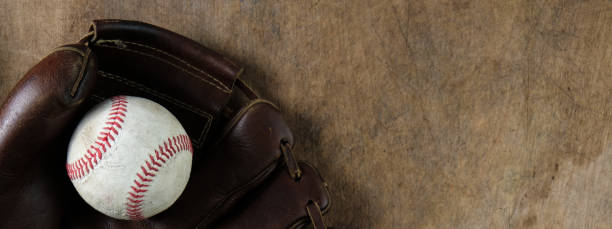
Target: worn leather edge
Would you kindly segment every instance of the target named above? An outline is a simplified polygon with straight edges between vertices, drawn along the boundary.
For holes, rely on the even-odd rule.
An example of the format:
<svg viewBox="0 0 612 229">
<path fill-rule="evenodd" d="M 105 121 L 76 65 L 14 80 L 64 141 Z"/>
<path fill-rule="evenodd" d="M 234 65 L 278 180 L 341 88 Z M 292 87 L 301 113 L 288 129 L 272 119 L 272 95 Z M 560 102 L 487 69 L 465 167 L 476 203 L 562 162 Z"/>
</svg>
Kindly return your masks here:
<svg viewBox="0 0 612 229">
<path fill-rule="evenodd" d="M 280 111 L 278 107 L 270 101 L 262 99 L 256 99 L 252 100 L 240 109 L 234 116 L 226 125 L 223 129 L 221 135 L 219 135 L 219 139 L 213 144 L 213 148 L 214 148 L 220 144 L 228 135 L 235 127 L 236 125 L 242 118 L 246 113 L 256 105 L 257 105 L 261 103 L 267 104 L 269 105 L 278 111 Z"/>
</svg>

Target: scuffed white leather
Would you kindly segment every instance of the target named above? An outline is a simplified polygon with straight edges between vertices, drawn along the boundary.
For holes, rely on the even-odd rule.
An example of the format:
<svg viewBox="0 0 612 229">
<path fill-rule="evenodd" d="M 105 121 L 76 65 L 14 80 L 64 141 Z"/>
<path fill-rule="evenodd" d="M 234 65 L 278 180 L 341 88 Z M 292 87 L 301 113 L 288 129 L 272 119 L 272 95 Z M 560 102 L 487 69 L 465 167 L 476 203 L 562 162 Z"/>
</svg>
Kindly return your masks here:
<svg viewBox="0 0 612 229">
<path fill-rule="evenodd" d="M 120 128 L 116 128 L 118 133 L 111 136 L 115 140 L 107 139 L 110 145 L 102 155 L 101 159 L 87 172 L 71 178 L 73 184 L 82 198 L 92 207 L 108 216 L 118 219 L 129 220 L 137 220 L 141 218 L 134 216 L 132 207 L 132 215 L 128 214 L 128 198 L 135 198 L 128 193 L 134 193 L 133 186 L 137 186 L 135 181 L 147 186 L 141 188 L 142 193 L 140 212 L 142 218 L 148 218 L 170 207 L 178 198 L 186 186 L 190 175 L 192 160 L 192 152 L 191 143 L 176 141 L 176 136 L 186 136 L 182 139 L 189 140 L 184 129 L 176 118 L 166 109 L 153 101 L 139 97 L 125 96 L 126 104 L 124 115 L 118 114 L 123 120 Z M 99 144 L 101 132 L 106 131 L 103 127 L 108 127 L 113 101 L 109 99 L 102 102 L 90 110 L 81 121 L 72 136 L 68 151 L 67 166 L 77 164 L 87 154 L 87 150 L 95 151 L 92 146 L 100 148 Z M 176 148 L 171 157 L 162 156 L 165 162 L 155 159 L 160 166 L 151 165 L 159 171 L 152 170 L 147 168 L 147 161 L 151 164 L 151 157 L 159 157 L 160 145 L 164 151 L 169 148 Z M 137 174 L 144 175 L 141 166 L 154 175 L 146 177 L 150 182 L 143 182 Z M 69 169 L 69 173 L 75 173 L 74 169 Z M 166 152 L 167 156 L 172 152 Z"/>
</svg>

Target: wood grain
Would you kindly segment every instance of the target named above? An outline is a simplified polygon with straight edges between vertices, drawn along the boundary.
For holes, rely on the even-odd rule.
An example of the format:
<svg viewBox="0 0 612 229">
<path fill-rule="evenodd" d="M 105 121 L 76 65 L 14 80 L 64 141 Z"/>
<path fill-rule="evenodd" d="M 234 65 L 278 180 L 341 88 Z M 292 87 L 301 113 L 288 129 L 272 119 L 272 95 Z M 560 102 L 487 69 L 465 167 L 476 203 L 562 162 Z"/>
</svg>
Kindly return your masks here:
<svg viewBox="0 0 612 229">
<path fill-rule="evenodd" d="M 275 1 L 255 0 L 233 1 L 91 1 L 18 1 L 0 0 L 0 98 L 4 99 L 13 85 L 35 63 L 56 46 L 77 40 L 86 30 L 90 20 L 98 18 L 116 18 L 140 20 L 164 27 L 191 38 L 225 55 L 247 68 L 245 78 L 262 96 L 279 104 L 296 136 L 298 157 L 318 166 L 331 187 L 334 206 L 325 220 L 339 228 L 612 228 L 612 73 L 612 3 L 605 1 L 481 1 L 398 1 Z"/>
</svg>

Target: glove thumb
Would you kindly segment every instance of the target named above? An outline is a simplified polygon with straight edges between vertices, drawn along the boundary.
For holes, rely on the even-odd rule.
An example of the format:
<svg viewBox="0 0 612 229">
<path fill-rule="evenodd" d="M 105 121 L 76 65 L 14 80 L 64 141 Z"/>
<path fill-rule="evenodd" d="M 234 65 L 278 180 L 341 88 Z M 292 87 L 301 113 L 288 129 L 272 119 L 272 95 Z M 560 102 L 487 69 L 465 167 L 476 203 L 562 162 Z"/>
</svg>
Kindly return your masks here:
<svg viewBox="0 0 612 229">
<path fill-rule="evenodd" d="M 25 75 L 10 93 L 0 109 L 0 187 L 11 187 L 35 159 L 41 159 L 46 157 L 44 147 L 48 147 L 53 139 L 59 135 L 69 124 L 93 87 L 96 71 L 96 58 L 91 54 L 90 49 L 81 44 L 60 46 L 31 69 Z"/>
</svg>

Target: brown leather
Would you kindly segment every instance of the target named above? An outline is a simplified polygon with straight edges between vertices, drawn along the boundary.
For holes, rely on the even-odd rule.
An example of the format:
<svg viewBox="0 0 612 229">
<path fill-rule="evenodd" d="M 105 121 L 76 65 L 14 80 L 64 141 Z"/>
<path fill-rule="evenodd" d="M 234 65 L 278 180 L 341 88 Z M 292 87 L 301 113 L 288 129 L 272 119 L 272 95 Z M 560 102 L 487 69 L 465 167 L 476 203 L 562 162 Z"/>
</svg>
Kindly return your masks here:
<svg viewBox="0 0 612 229">
<path fill-rule="evenodd" d="M 51 225 L 57 225 L 63 212 L 52 210 L 64 208 L 65 204 L 61 199 L 61 188 L 47 188 L 47 187 L 67 185 L 64 169 L 56 167 L 65 163 L 67 137 L 72 130 L 74 121 L 80 113 L 79 109 L 90 92 L 96 78 L 95 56 L 86 57 L 87 48 L 79 45 L 61 47 L 46 57 L 29 71 L 14 88 L 0 109 L 0 228 L 47 228 Z M 74 95 L 70 94 L 75 87 Z"/>
<path fill-rule="evenodd" d="M 287 139 L 281 139 L 281 142 L 280 147 L 282 155 L 285 160 L 284 159 L 285 164 L 287 167 L 288 172 L 292 179 L 296 180 L 301 179 L 302 174 L 301 170 L 298 165 L 298 163 L 294 156 L 292 152 L 292 146 L 291 142 Z"/>
<path fill-rule="evenodd" d="M 181 209 L 192 209 L 196 207 L 202 210 L 197 214 L 192 214 L 193 219 L 199 222 L 198 226 L 202 228 L 208 225 L 222 213 L 226 211 L 239 198 L 262 182 L 273 171 L 278 167 L 281 154 L 280 149 L 281 139 L 287 139 L 292 142 L 293 136 L 283 120 L 282 116 L 279 111 L 268 102 L 263 100 L 255 100 L 243 108 L 239 113 L 228 125 L 225 129 L 223 139 L 214 150 L 207 152 L 198 168 L 193 169 L 192 176 L 199 178 L 202 183 L 196 183 L 196 180 L 191 179 L 180 200 L 170 209 L 161 215 L 177 221 L 168 222 L 168 225 L 191 219 L 185 217 Z"/>
<path fill-rule="evenodd" d="M 316 169 L 311 165 L 305 162 L 299 162 L 299 166 L 303 172 L 303 177 L 296 181 L 289 174 L 284 171 L 278 170 L 274 172 L 269 179 L 256 190 L 251 193 L 242 200 L 233 211 L 224 218 L 218 221 L 214 228 L 265 228 L 269 229 L 282 228 L 302 228 L 310 222 L 310 218 L 306 209 L 314 203 L 320 208 L 311 210 L 324 213 L 329 209 L 330 205 L 329 196 L 327 192 L 327 186 Z M 321 221 L 317 228 L 321 229 L 325 227 Z"/>
<path fill-rule="evenodd" d="M 78 45 L 68 46 L 46 58 L 29 72 L 10 95 L 0 111 L 0 199 L 0 227 L 4 221 L 15 227 L 29 227 L 28 222 L 21 220 L 31 210 L 33 216 L 40 216 L 47 227 L 78 228 L 207 228 L 220 217 L 226 215 L 237 215 L 231 212 L 246 207 L 240 200 L 255 189 L 266 188 L 271 173 L 294 174 L 292 180 L 313 181 L 300 192 L 295 192 L 295 200 L 314 199 L 324 209 L 328 209 L 328 193 L 319 176 L 313 177 L 297 168 L 291 148 L 293 137 L 281 114 L 273 104 L 260 99 L 248 86 L 238 79 L 242 69 L 220 55 L 178 34 L 141 22 L 115 20 L 100 20 L 94 22 L 90 32 Z M 174 114 L 186 129 L 194 144 L 194 162 L 190 180 L 184 192 L 174 205 L 164 212 L 144 221 L 132 222 L 111 219 L 92 209 L 79 197 L 67 178 L 64 168 L 66 149 L 71 132 L 85 110 L 104 99 L 119 94 L 145 97 L 160 103 Z M 297 222 L 308 222 L 307 209 L 301 205 L 290 214 L 277 213 L 277 226 L 288 227 Z M 30 193 L 19 194 L 28 180 L 15 174 L 30 174 L 31 179 L 45 183 L 30 189 Z M 40 201 L 37 197 L 45 197 L 37 214 L 36 207 L 18 202 L 23 200 Z M 258 222 L 263 219 L 255 218 L 235 217 L 236 223 Z M 266 193 L 285 192 L 279 185 L 267 189 Z M 1 214 L 15 209 L 24 209 L 13 214 Z M 49 159 L 42 163 L 30 162 L 41 158 Z M 270 202 L 271 206 L 283 204 Z M 5 197 L 16 197 L 8 201 Z"/>
</svg>

